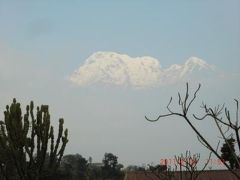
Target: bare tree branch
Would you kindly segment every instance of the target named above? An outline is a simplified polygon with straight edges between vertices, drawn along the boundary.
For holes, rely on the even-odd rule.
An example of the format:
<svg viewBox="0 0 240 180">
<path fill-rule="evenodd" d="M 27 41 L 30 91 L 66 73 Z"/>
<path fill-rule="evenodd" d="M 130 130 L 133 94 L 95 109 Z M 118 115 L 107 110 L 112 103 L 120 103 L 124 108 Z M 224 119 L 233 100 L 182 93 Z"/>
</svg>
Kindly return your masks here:
<svg viewBox="0 0 240 180">
<path fill-rule="evenodd" d="M 188 113 L 189 109 L 195 100 L 200 89 L 201 85 L 200 83 L 197 88 L 194 92 L 194 93 L 193 97 L 189 100 L 189 87 L 187 82 L 186 87 L 186 92 L 184 97 L 182 97 L 179 92 L 178 95 L 178 105 L 180 106 L 181 110 L 180 112 L 175 112 L 169 108 L 170 105 L 172 101 L 172 96 L 167 106 L 167 108 L 169 112 L 168 114 L 159 115 L 157 119 L 152 120 L 148 118 L 145 116 L 146 120 L 150 121 L 151 122 L 155 122 L 162 118 L 170 116 L 177 116 L 182 117 L 193 130 L 196 133 L 197 137 L 201 144 L 202 144 L 212 152 L 217 158 L 221 159 L 221 155 L 217 152 L 205 137 L 201 134 L 197 128 L 193 125 L 188 116 Z M 219 105 L 215 108 L 211 108 L 207 107 L 207 105 L 203 103 L 202 107 L 205 111 L 205 114 L 201 117 L 197 117 L 194 113 L 193 115 L 194 119 L 199 120 L 203 120 L 208 117 L 212 118 L 215 122 L 218 129 L 221 135 L 225 141 L 226 143 L 226 135 L 225 135 L 229 130 L 225 131 L 224 133 L 222 127 L 220 124 L 224 125 L 228 128 L 234 131 L 235 135 L 237 139 L 238 146 L 240 152 L 240 142 L 239 131 L 240 127 L 238 125 L 238 100 L 234 100 L 236 101 L 237 110 L 236 115 L 236 120 L 235 124 L 233 124 L 231 119 L 229 110 L 225 107 L 225 117 L 227 121 L 227 122 L 223 120 L 223 117 L 221 117 L 222 113 L 223 110 L 225 105 Z M 223 164 L 240 180 L 240 176 L 232 170 L 230 166 L 224 161 Z M 238 158 L 235 153 L 235 156 L 236 160 L 239 164 Z M 229 143 L 228 146 L 230 146 Z"/>
</svg>

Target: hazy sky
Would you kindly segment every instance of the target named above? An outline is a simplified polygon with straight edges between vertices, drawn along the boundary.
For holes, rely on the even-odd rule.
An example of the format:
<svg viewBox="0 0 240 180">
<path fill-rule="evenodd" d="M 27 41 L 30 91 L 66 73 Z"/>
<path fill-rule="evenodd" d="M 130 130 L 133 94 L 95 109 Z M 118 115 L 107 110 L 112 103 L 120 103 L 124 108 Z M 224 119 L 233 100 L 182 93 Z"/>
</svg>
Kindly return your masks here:
<svg viewBox="0 0 240 180">
<path fill-rule="evenodd" d="M 188 149 L 202 153 L 203 158 L 207 156 L 206 150 L 200 145 L 192 131 L 183 120 L 176 118 L 167 118 L 155 123 L 146 122 L 144 116 L 155 117 L 162 112 L 166 112 L 165 107 L 170 97 L 177 95 L 178 91 L 184 92 L 185 82 L 190 81 L 191 90 L 195 90 L 197 83 L 202 83 L 202 88 L 192 111 L 200 113 L 199 107 L 202 101 L 215 105 L 225 102 L 232 110 L 234 106 L 233 98 L 240 98 L 240 1 L 236 0 L 174 0 L 170 1 L 154 0 L 88 1 L 75 0 L 69 1 L 8 1 L 0 0 L 0 107 L 2 112 L 15 96 L 21 103 L 23 107 L 32 99 L 37 104 L 49 104 L 53 122 L 56 126 L 58 117 L 65 117 L 65 127 L 69 128 L 70 140 L 65 153 L 78 153 L 86 157 L 92 156 L 94 161 L 101 161 L 105 152 L 111 152 L 119 157 L 119 161 L 125 165 L 129 164 L 158 163 L 161 158 L 170 158 Z M 209 120 L 197 124 L 203 133 L 210 137 L 210 141 L 217 143 L 215 128 Z"/>
</svg>

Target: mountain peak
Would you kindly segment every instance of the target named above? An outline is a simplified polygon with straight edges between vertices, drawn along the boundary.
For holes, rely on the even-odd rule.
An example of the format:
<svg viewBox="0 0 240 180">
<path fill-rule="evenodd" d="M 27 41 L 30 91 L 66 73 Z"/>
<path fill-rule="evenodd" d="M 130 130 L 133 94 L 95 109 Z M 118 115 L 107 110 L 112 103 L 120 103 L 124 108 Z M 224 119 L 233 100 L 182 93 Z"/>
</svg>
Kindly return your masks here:
<svg viewBox="0 0 240 180">
<path fill-rule="evenodd" d="M 192 67 L 192 68 L 196 67 L 207 69 L 211 69 L 211 66 L 205 61 L 197 57 L 190 57 L 185 63 L 184 65 L 188 67 Z"/>
<path fill-rule="evenodd" d="M 83 65 L 78 68 L 70 77 L 70 81 L 82 86 L 99 83 L 105 84 L 120 85 L 125 87 L 130 86 L 136 88 L 154 87 L 160 85 L 173 84 L 186 79 L 194 78 L 196 74 L 204 75 L 207 72 L 212 72 L 213 66 L 209 65 L 206 61 L 196 57 L 190 57 L 185 63 L 181 64 L 174 64 L 167 68 L 162 68 L 159 60 L 153 57 L 149 56 L 132 57 L 126 54 L 122 54 L 114 52 L 108 51 L 99 51 L 94 53 L 86 59 Z"/>
</svg>

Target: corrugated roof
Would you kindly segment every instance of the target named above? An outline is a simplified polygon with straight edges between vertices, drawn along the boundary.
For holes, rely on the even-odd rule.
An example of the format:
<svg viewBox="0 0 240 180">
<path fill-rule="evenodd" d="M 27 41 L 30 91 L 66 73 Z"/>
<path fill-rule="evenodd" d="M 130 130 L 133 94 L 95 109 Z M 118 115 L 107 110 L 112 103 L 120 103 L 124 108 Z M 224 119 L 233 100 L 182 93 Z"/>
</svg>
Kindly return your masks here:
<svg viewBox="0 0 240 180">
<path fill-rule="evenodd" d="M 197 180 L 238 180 L 230 171 L 226 170 L 210 170 L 208 171 L 204 171 L 198 176 Z M 151 172 L 147 171 L 138 171 L 134 172 L 128 172 L 125 177 L 125 180 L 159 180 L 164 179 L 164 172 L 160 174 L 157 174 L 157 175 Z M 188 180 L 189 174 L 188 172 L 182 172 L 182 174 L 183 180 Z M 177 180 L 180 180 L 180 172 L 178 171 L 173 173 L 175 174 L 174 175 Z M 240 170 L 236 170 L 235 172 L 239 175 L 240 175 Z"/>
</svg>

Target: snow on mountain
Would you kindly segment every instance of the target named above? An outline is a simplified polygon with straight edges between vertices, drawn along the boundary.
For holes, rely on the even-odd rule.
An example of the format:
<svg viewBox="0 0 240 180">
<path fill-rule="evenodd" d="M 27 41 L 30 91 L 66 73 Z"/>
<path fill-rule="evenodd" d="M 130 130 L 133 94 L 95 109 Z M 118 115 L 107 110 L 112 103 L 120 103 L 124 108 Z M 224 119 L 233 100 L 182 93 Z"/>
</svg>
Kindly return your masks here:
<svg viewBox="0 0 240 180">
<path fill-rule="evenodd" d="M 199 58 L 195 57 L 191 57 L 185 62 L 184 67 L 184 69 L 182 73 L 183 76 L 186 72 L 191 72 L 195 69 L 201 70 L 202 69 L 213 69 L 213 66 L 212 66 L 208 64 L 207 63 L 207 62 Z"/>
<path fill-rule="evenodd" d="M 100 52 L 93 53 L 89 58 L 87 58 L 84 64 L 69 77 L 70 81 L 81 86 L 84 86 L 97 83 L 112 84 L 114 85 L 129 86 L 136 88 L 154 87 L 155 86 L 175 83 L 183 79 L 187 76 L 191 74 L 195 71 L 200 71 L 204 69 L 210 71 L 213 69 L 208 63 L 201 59 L 196 57 L 192 57 L 188 59 L 185 63 L 180 65 L 176 64 L 171 65 L 170 67 L 165 69 L 160 66 L 160 61 L 154 58 L 149 56 L 137 57 L 131 57 L 125 54 L 121 54 L 113 52 Z"/>
<path fill-rule="evenodd" d="M 183 79 L 187 76 L 190 76 L 196 73 L 197 72 L 203 73 L 203 70 L 208 71 L 212 71 L 214 70 L 214 66 L 209 65 L 207 62 L 199 58 L 195 57 L 190 57 L 185 63 L 180 65 L 178 64 L 174 64 L 170 66 L 170 67 L 163 70 L 163 76 L 161 77 L 162 81 L 162 84 L 172 84 Z"/>
</svg>

